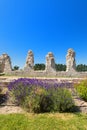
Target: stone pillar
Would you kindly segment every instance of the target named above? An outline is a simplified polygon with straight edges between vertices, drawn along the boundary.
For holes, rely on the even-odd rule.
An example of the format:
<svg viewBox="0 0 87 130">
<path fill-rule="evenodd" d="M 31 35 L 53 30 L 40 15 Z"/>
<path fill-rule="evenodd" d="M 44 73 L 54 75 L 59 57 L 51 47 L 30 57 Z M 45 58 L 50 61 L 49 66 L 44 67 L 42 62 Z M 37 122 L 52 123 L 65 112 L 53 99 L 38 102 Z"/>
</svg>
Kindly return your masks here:
<svg viewBox="0 0 87 130">
<path fill-rule="evenodd" d="M 55 63 L 54 56 L 52 52 L 49 52 L 46 56 L 46 69 L 45 70 L 49 72 L 51 72 L 55 71 Z"/>
<path fill-rule="evenodd" d="M 12 71 L 11 59 L 10 58 L 7 54 L 3 54 L 0 56 L 0 60 L 1 72 L 5 72 L 6 73 Z"/>
<path fill-rule="evenodd" d="M 76 65 L 75 58 L 75 54 L 74 50 L 70 48 L 71 49 L 68 49 L 66 57 L 66 72 L 71 72 L 76 71 Z"/>
<path fill-rule="evenodd" d="M 29 69 L 33 69 L 34 65 L 34 55 L 31 49 L 30 51 L 29 49 L 28 54 L 26 59 L 25 70 L 26 68 Z"/>
</svg>

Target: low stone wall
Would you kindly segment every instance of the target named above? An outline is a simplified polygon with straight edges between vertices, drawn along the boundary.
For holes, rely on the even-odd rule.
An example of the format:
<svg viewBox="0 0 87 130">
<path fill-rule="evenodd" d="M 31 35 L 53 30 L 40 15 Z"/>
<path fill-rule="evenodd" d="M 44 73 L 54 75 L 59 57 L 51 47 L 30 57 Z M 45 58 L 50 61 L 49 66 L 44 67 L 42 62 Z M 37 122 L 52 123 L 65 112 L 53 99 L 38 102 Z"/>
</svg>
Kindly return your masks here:
<svg viewBox="0 0 87 130">
<path fill-rule="evenodd" d="M 13 76 L 20 76 L 24 77 L 22 76 L 27 77 L 27 76 L 30 77 L 56 77 L 54 78 L 61 77 L 73 77 L 82 78 L 86 78 L 87 76 L 87 72 L 71 72 L 61 71 L 55 72 L 57 71 L 50 71 L 52 72 L 48 71 L 40 71 L 26 70 L 27 71 L 23 70 L 16 70 L 18 71 L 13 71 L 6 73 L 6 75 Z"/>
</svg>

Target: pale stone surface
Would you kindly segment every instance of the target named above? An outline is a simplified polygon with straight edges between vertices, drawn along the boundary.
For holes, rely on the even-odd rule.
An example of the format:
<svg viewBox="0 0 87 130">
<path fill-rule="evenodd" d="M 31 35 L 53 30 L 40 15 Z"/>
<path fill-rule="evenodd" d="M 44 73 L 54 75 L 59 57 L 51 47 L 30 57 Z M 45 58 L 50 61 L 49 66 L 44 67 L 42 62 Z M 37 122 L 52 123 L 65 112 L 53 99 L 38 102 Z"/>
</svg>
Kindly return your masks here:
<svg viewBox="0 0 87 130">
<path fill-rule="evenodd" d="M 34 55 L 31 49 L 30 51 L 29 49 L 28 54 L 26 59 L 25 70 L 26 68 L 33 69 L 34 65 Z"/>
<path fill-rule="evenodd" d="M 21 107 L 17 106 L 3 106 L 1 107 L 0 108 L 0 114 L 6 114 L 19 113 L 24 113 L 24 111 Z"/>
<path fill-rule="evenodd" d="M 50 72 L 55 71 L 55 61 L 54 56 L 52 52 L 49 52 L 46 56 L 46 69 L 45 70 Z"/>
<path fill-rule="evenodd" d="M 2 54 L 0 57 L 0 72 L 6 72 L 4 73 L 12 71 L 11 59 L 10 58 L 8 55 L 9 54 L 4 53 L 6 54 Z"/>
<path fill-rule="evenodd" d="M 68 72 L 69 71 L 74 72 L 76 69 L 75 54 L 74 50 L 70 48 L 70 50 L 69 48 L 66 56 L 66 71 Z"/>
</svg>

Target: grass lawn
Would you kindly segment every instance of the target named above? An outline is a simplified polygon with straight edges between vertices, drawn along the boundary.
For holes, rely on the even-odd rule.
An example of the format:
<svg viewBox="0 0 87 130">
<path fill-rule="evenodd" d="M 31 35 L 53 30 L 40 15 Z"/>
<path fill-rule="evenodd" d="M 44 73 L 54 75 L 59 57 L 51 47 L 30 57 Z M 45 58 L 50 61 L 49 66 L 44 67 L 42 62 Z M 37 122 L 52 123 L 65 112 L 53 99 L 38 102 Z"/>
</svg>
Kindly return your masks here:
<svg viewBox="0 0 87 130">
<path fill-rule="evenodd" d="M 44 114 L 14 114 L 0 115 L 0 130 L 87 130 L 87 116 L 86 114 L 76 113 L 75 114 L 71 113 L 48 113 Z"/>
</svg>

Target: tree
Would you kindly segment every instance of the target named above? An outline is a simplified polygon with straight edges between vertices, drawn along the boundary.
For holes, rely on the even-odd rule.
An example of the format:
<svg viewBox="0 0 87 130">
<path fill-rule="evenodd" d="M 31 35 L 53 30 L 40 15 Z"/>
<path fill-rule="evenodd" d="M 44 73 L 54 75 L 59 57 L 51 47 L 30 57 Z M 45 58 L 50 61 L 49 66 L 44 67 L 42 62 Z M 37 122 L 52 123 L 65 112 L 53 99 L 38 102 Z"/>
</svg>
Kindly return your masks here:
<svg viewBox="0 0 87 130">
<path fill-rule="evenodd" d="M 35 64 L 34 66 L 34 70 L 45 70 L 45 64 L 41 63 L 42 64 Z"/>
<path fill-rule="evenodd" d="M 66 71 L 66 65 L 62 64 L 55 64 L 56 68 L 56 71 Z"/>
<path fill-rule="evenodd" d="M 80 65 L 77 65 L 76 69 L 78 72 L 87 71 L 87 65 L 83 64 L 78 64 Z"/>
<path fill-rule="evenodd" d="M 18 68 L 20 67 L 16 65 L 13 67 L 13 71 L 20 69 Z"/>
</svg>

